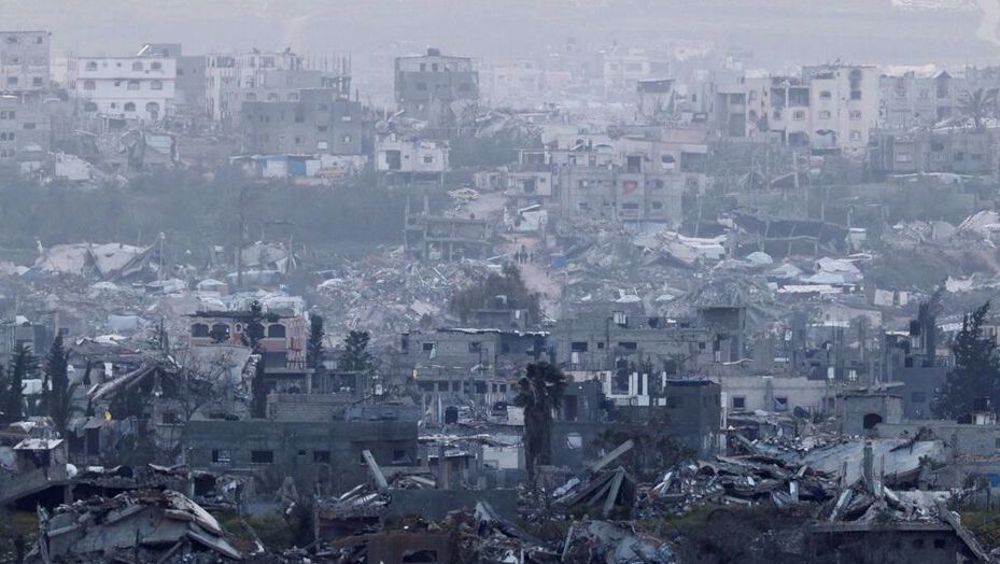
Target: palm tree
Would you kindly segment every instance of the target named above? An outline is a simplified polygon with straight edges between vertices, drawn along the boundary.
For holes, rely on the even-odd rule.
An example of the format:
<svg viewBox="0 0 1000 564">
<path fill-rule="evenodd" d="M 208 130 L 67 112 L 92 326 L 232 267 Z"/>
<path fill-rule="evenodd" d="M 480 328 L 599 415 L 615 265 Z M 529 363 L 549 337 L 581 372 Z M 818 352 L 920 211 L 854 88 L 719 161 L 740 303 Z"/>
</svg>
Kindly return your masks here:
<svg viewBox="0 0 1000 564">
<path fill-rule="evenodd" d="M 982 129 L 983 127 L 985 118 L 995 114 L 998 100 L 998 89 L 994 88 L 989 89 L 979 88 L 974 91 L 965 91 L 965 92 L 960 102 L 962 114 L 968 118 L 971 118 L 976 129 Z"/>
<path fill-rule="evenodd" d="M 528 364 L 525 374 L 519 381 L 519 393 L 513 402 L 524 409 L 524 440 L 526 460 L 526 467 L 530 481 L 534 481 L 537 466 L 551 463 L 551 450 L 550 446 L 552 423 L 552 411 L 560 404 L 566 385 L 566 377 L 558 367 L 544 362 Z"/>
</svg>

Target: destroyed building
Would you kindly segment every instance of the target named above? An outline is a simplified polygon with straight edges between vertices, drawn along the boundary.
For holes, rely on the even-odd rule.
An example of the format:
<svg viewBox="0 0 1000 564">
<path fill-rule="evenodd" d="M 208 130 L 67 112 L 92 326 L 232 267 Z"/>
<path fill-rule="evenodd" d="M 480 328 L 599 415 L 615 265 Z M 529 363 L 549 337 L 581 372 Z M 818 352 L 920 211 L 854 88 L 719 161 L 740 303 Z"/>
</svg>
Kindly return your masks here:
<svg viewBox="0 0 1000 564">
<path fill-rule="evenodd" d="M 395 60 L 395 97 L 398 107 L 405 112 L 405 116 L 425 121 L 433 128 L 452 125 L 464 109 L 463 103 L 474 102 L 479 99 L 479 74 L 469 57 L 449 56 L 443 55 L 439 49 L 429 48 L 424 55 L 400 57 Z"/>
</svg>

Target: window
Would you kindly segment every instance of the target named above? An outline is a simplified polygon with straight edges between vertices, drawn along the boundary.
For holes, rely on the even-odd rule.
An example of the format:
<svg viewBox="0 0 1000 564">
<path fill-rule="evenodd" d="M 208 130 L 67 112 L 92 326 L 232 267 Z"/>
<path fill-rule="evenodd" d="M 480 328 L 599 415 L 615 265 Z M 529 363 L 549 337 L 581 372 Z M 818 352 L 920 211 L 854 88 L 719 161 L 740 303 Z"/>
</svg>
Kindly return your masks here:
<svg viewBox="0 0 1000 564">
<path fill-rule="evenodd" d="M 273 463 L 274 457 L 273 451 L 267 450 L 252 450 L 251 453 L 251 463 L 258 464 L 269 464 Z"/>
<path fill-rule="evenodd" d="M 659 201 L 655 201 L 651 202 L 651 208 L 654 210 L 661 210 L 663 207 L 663 203 Z"/>
<path fill-rule="evenodd" d="M 351 143 L 352 141 L 352 136 L 350 135 L 344 135 L 342 139 L 342 142 L 345 143 Z"/>
<path fill-rule="evenodd" d="M 157 71 L 162 70 L 162 63 L 157 61 L 151 63 L 151 69 Z M 181 69 L 178 69 L 178 74 L 182 75 L 183 73 Z"/>
<path fill-rule="evenodd" d="M 83 84 L 83 89 L 86 90 L 94 90 L 96 89 L 96 85 L 95 81 L 91 80 L 85 80 Z"/>
<path fill-rule="evenodd" d="M 132 63 L 132 70 L 135 71 L 143 71 L 144 69 L 143 63 L 140 61 L 136 61 Z"/>
<path fill-rule="evenodd" d="M 831 119 L 832 115 L 830 111 L 826 110 L 824 110 L 819 112 L 819 118 L 822 119 L 826 120 Z"/>
<path fill-rule="evenodd" d="M 777 396 L 773 399 L 775 404 L 774 407 L 775 411 L 787 411 L 788 407 L 788 397 Z"/>
<path fill-rule="evenodd" d="M 85 66 L 85 70 L 90 71 L 96 71 L 98 67 L 97 68 L 97 63 L 94 61 L 88 61 Z"/>
<path fill-rule="evenodd" d="M 162 90 L 163 88 L 163 82 L 159 80 L 153 80 L 151 83 L 151 89 L 154 90 Z"/>
<path fill-rule="evenodd" d="M 87 101 L 86 103 L 85 101 L 83 108 L 85 112 L 95 112 L 99 109 L 98 108 L 97 104 L 91 101 Z"/>
<path fill-rule="evenodd" d="M 123 108 L 125 112 L 135 112 L 136 110 L 136 106 L 134 102 L 126 102 Z"/>
<path fill-rule="evenodd" d="M 129 80 L 127 84 L 127 90 L 134 91 L 136 91 L 140 89 L 140 82 L 137 80 Z"/>
<path fill-rule="evenodd" d="M 23 129 L 28 130 L 32 130 L 36 129 L 36 124 L 33 122 L 27 122 L 23 124 Z"/>
<path fill-rule="evenodd" d="M 431 164 L 435 161 L 433 155 L 425 155 L 423 158 L 423 162 L 426 164 Z"/>
<path fill-rule="evenodd" d="M 566 445 L 567 449 L 572 450 L 577 450 L 583 448 L 583 438 L 581 434 L 576 432 L 571 432 L 566 435 Z"/>
<path fill-rule="evenodd" d="M 907 163 L 912 162 L 912 155 L 909 153 L 897 153 L 895 161 L 901 163 Z"/>
<path fill-rule="evenodd" d="M 227 464 L 231 462 L 231 452 L 227 449 L 222 449 L 218 450 L 212 450 L 212 463 Z"/>
<path fill-rule="evenodd" d="M 16 76 L 9 76 L 7 79 L 8 86 L 9 85 L 13 86 L 18 84 L 18 77 Z"/>
<path fill-rule="evenodd" d="M 588 342 L 582 341 L 584 342 L 571 342 L 571 352 L 588 352 Z"/>
<path fill-rule="evenodd" d="M 434 343 L 426 342 L 422 344 L 422 350 L 428 352 L 434 350 Z"/>
<path fill-rule="evenodd" d="M 321 133 L 329 131 L 328 130 L 328 126 L 324 125 L 319 125 L 317 128 L 318 132 L 322 132 Z"/>
<path fill-rule="evenodd" d="M 637 343 L 635 342 L 619 342 L 618 344 L 619 348 L 626 350 L 637 350 Z"/>
<path fill-rule="evenodd" d="M 852 90 L 851 93 L 851 100 L 857 101 L 862 99 L 862 91 L 860 90 Z"/>
<path fill-rule="evenodd" d="M 828 90 L 824 90 L 820 92 L 819 97 L 822 100 L 828 100 L 832 99 L 832 93 Z"/>
<path fill-rule="evenodd" d="M 331 452 L 327 450 L 317 450 L 313 452 L 313 463 L 331 463 Z"/>
<path fill-rule="evenodd" d="M 36 87 L 40 87 L 43 86 L 43 79 L 40 77 L 33 77 L 32 81 L 32 85 Z"/>
<path fill-rule="evenodd" d="M 468 343 L 468 351 L 471 353 L 478 353 L 482 351 L 482 346 L 481 342 L 477 341 L 473 341 Z"/>
<path fill-rule="evenodd" d="M 191 337 L 209 337 L 210 330 L 208 325 L 199 323 L 192 325 L 191 332 Z"/>
<path fill-rule="evenodd" d="M 268 326 L 267 331 L 267 338 L 286 338 L 286 329 L 284 325 L 280 324 L 273 324 Z"/>
<path fill-rule="evenodd" d="M 148 102 L 145 107 L 145 111 L 150 114 L 155 118 L 159 111 L 160 107 L 157 102 Z"/>
<path fill-rule="evenodd" d="M 854 110 L 850 112 L 850 119 L 853 121 L 858 121 L 862 120 L 863 115 L 861 111 L 859 110 Z"/>
<path fill-rule="evenodd" d="M 732 408 L 735 410 L 744 410 L 746 407 L 746 398 L 742 396 L 734 396 L 732 399 Z"/>
<path fill-rule="evenodd" d="M 860 141 L 862 138 L 862 134 L 860 131 L 856 130 L 852 130 L 850 133 L 850 140 L 855 141 Z"/>
</svg>

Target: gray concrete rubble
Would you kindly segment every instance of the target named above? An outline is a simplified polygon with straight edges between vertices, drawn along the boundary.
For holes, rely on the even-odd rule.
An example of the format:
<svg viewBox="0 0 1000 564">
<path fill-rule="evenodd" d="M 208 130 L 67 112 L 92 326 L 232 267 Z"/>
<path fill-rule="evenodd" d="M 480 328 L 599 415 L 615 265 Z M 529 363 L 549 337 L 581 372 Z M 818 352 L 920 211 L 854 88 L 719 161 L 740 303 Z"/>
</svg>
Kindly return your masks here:
<svg viewBox="0 0 1000 564">
<path fill-rule="evenodd" d="M 170 490 L 158 491 L 147 490 L 119 495 L 111 499 L 98 497 L 60 506 L 51 511 L 39 509 L 40 538 L 28 561 L 39 563 L 112 561 L 118 559 L 134 562 L 214 562 L 242 560 L 243 556 L 229 541 L 225 532 L 214 517 L 182 494 Z"/>
</svg>

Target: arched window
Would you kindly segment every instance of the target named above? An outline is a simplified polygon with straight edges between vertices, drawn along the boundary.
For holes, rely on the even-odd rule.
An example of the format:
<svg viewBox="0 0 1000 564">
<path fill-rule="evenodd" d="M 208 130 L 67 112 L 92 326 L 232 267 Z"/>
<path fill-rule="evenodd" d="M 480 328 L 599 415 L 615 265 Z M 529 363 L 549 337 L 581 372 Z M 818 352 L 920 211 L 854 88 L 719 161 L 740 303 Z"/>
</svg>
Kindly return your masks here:
<svg viewBox="0 0 1000 564">
<path fill-rule="evenodd" d="M 156 102 L 148 102 L 145 107 L 146 112 L 150 114 L 154 119 L 158 116 L 160 109 L 160 105 Z"/>
<path fill-rule="evenodd" d="M 267 331 L 267 338 L 286 338 L 286 329 L 284 325 L 280 324 L 273 324 L 268 326 Z"/>
<path fill-rule="evenodd" d="M 140 61 L 136 61 L 132 63 L 132 70 L 135 71 L 142 71 L 144 70 L 143 63 Z"/>
<path fill-rule="evenodd" d="M 134 102 L 126 102 L 124 105 L 124 111 L 127 112 L 135 112 L 136 110 L 136 106 Z"/>
<path fill-rule="evenodd" d="M 220 343 L 227 341 L 230 335 L 230 329 L 229 325 L 221 323 L 212 324 L 210 335 L 215 342 Z"/>
<path fill-rule="evenodd" d="M 204 338 L 210 336 L 210 330 L 208 325 L 203 323 L 193 324 L 191 330 L 191 336 L 194 337 Z"/>
</svg>

